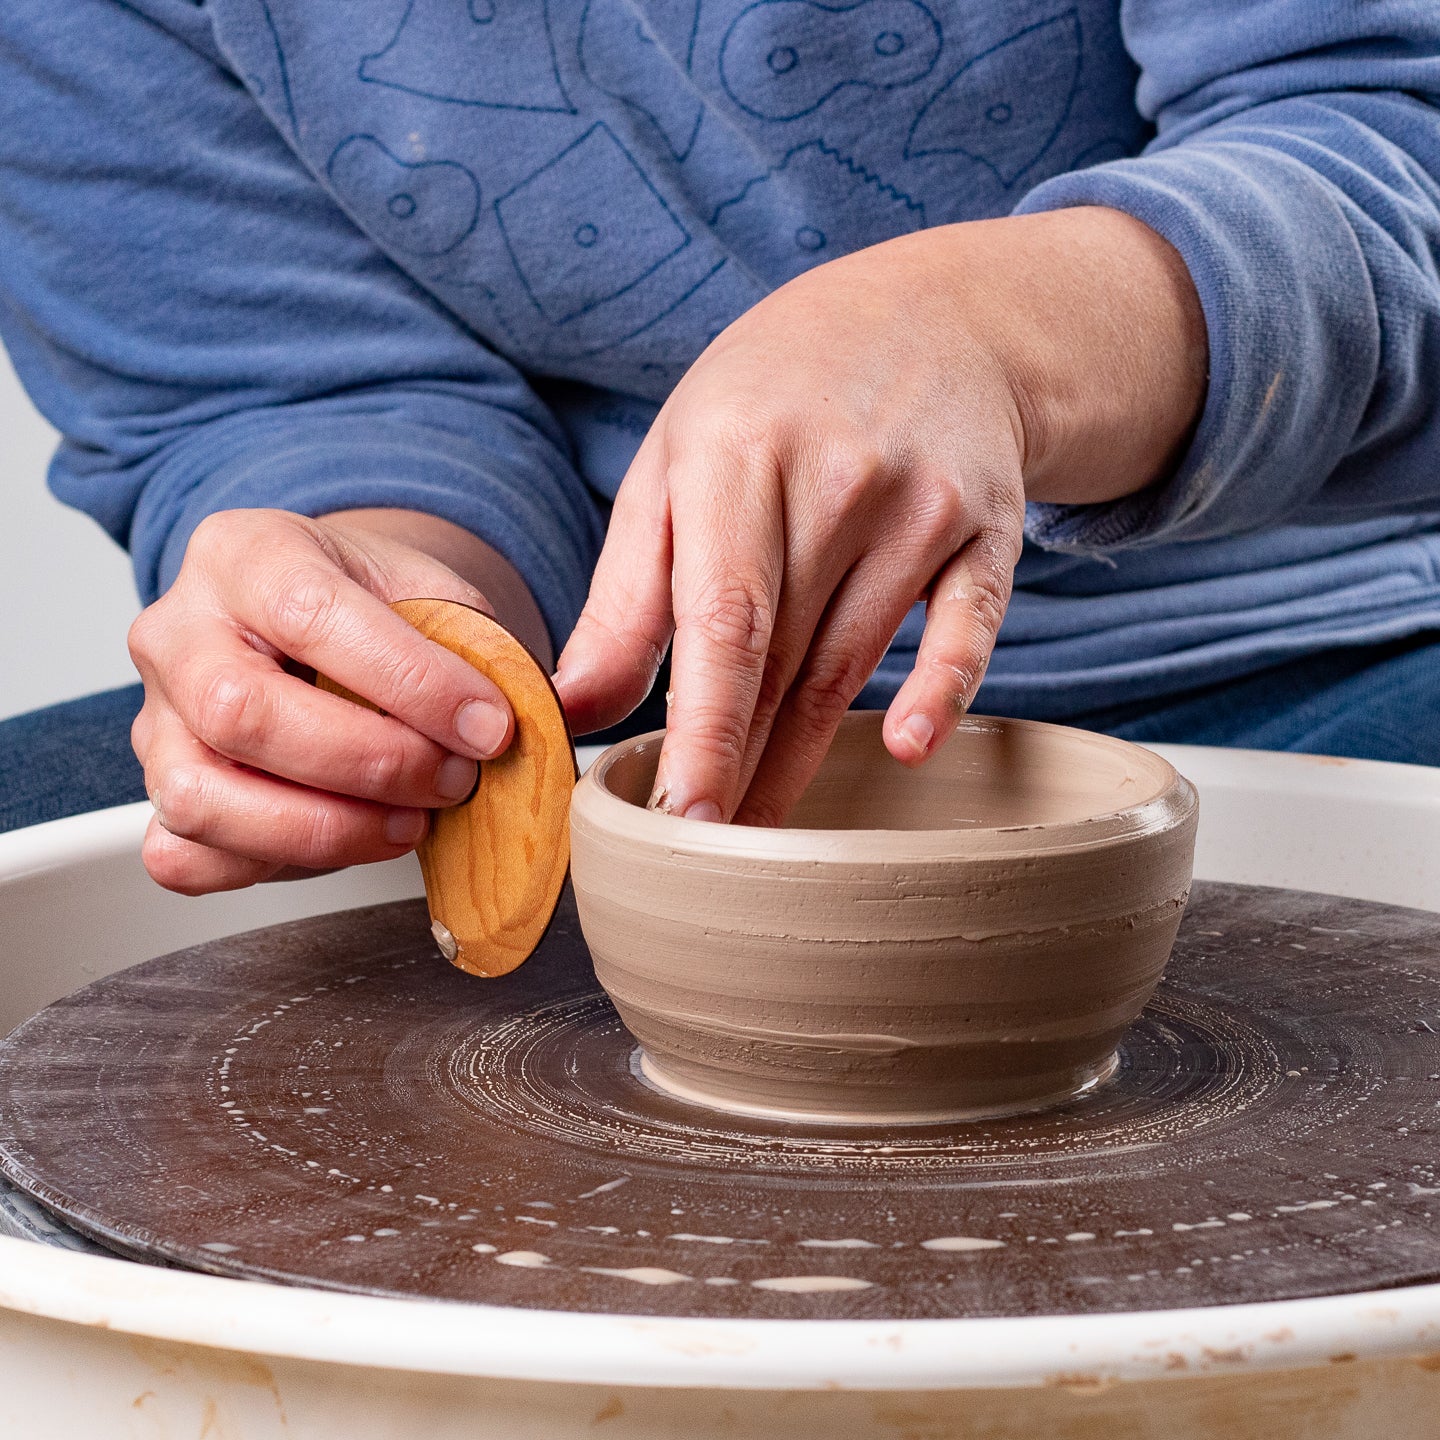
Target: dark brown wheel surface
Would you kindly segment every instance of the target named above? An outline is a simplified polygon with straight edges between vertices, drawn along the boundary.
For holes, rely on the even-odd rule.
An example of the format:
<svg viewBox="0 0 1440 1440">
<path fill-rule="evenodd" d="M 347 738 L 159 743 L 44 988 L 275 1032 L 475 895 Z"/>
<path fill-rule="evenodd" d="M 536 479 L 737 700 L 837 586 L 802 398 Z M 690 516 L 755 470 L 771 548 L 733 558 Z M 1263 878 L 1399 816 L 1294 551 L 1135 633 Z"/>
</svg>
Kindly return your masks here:
<svg viewBox="0 0 1440 1440">
<path fill-rule="evenodd" d="M 1116 1077 L 1068 1107 L 1031 1117 L 947 1127 L 795 1128 L 696 1109 L 653 1091 L 633 1073 L 633 1043 L 595 985 L 568 893 L 531 963 L 500 982 L 475 982 L 438 959 L 420 901 L 352 911 L 215 941 L 114 975 L 48 1008 L 0 1043 L 0 1170 L 12 1184 L 113 1250 L 217 1273 L 358 1291 L 566 1310 L 708 1316 L 910 1318 L 1141 1310 L 1339 1293 L 1408 1284 L 1439 1277 L 1440 918 L 1424 912 L 1276 889 L 1197 884 L 1164 986 L 1124 1043 Z"/>
</svg>

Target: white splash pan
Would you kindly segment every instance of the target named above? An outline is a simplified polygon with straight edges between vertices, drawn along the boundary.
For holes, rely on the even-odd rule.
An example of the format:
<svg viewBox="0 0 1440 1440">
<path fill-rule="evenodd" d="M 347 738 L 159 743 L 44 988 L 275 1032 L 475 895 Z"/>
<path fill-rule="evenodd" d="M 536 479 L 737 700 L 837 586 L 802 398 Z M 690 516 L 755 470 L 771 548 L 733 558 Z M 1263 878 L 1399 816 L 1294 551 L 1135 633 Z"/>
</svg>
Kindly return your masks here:
<svg viewBox="0 0 1440 1440">
<path fill-rule="evenodd" d="M 640 1437 L 826 1437 L 1113 1437 L 1225 1435 L 1230 1440 L 1440 1436 L 1440 1285 L 1311 1300 L 1086 1317 L 886 1322 L 712 1321 L 573 1314 L 371 1298 L 207 1277 L 0 1239 L 0 1433 L 27 1437 L 303 1437 L 556 1440 L 599 1432 Z M 149 807 L 140 804 L 0 836 L 0 1034 L 57 997 L 130 963 L 209 938 L 295 917 L 420 893 L 413 861 L 195 902 L 161 893 L 146 879 L 137 854 Z M 1201 789 L 1198 877 L 1291 886 L 1440 910 L 1440 770 L 1189 747 L 1160 747 Z"/>
</svg>

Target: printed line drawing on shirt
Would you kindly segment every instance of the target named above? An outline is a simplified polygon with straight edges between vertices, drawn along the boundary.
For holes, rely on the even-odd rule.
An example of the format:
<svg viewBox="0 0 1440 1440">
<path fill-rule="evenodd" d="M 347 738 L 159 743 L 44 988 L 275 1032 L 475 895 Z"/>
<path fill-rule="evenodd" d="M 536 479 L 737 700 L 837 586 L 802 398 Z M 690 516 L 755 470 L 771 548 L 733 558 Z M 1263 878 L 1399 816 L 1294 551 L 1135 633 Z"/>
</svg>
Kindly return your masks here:
<svg viewBox="0 0 1440 1440">
<path fill-rule="evenodd" d="M 732 268 L 725 259 L 720 259 L 662 310 L 630 328 L 614 339 L 595 344 L 576 353 L 581 356 L 599 354 L 612 349 L 646 332 L 683 306 L 698 292 L 713 282 L 716 277 Z"/>
<path fill-rule="evenodd" d="M 500 295 L 481 279 L 471 277 L 461 271 L 441 271 L 425 279 L 429 286 L 461 292 L 457 297 L 441 296 L 447 306 L 458 314 L 469 324 L 484 334 L 486 325 L 491 324 L 504 335 L 507 345 L 495 347 L 517 364 L 527 359 L 529 354 L 520 335 L 504 314 Z M 484 303 L 483 307 L 473 304 L 477 294 Z M 457 257 L 463 267 L 465 256 Z"/>
<path fill-rule="evenodd" d="M 766 281 L 776 286 L 813 266 L 889 238 L 924 228 L 925 218 L 923 205 L 820 140 L 793 147 L 774 169 L 748 183 L 740 193 L 717 206 L 711 218 L 712 227 L 729 248 L 744 254 L 752 265 L 761 260 Z"/>
<path fill-rule="evenodd" d="M 273 86 L 283 107 L 283 114 L 288 123 L 291 136 L 298 137 L 298 124 L 289 77 L 287 60 L 271 7 L 267 0 L 255 0 L 260 12 L 263 28 L 270 42 L 270 54 L 253 56 L 257 67 L 245 75 L 245 82 L 258 99 L 271 98 L 272 109 L 278 108 L 271 93 Z"/>
<path fill-rule="evenodd" d="M 631 289 L 692 242 L 690 235 L 626 148 L 602 121 L 493 203 L 514 267 L 537 310 L 554 325 L 563 325 Z"/>
<path fill-rule="evenodd" d="M 699 296 L 702 300 L 720 293 L 719 281 L 730 281 L 729 296 L 742 295 L 740 302 L 728 303 L 722 298 L 707 308 L 722 316 L 707 334 L 710 339 L 764 294 L 736 264 L 722 257 L 709 264 L 654 313 L 639 317 L 621 307 L 600 307 L 565 328 L 549 332 L 544 339 L 548 354 L 561 362 L 579 361 L 601 354 L 607 355 L 606 373 L 612 384 L 619 384 L 623 375 L 636 377 L 637 382 L 660 375 L 663 371 L 646 351 L 630 352 L 621 348 L 651 332 L 691 304 Z M 674 383 L 704 346 L 698 343 L 672 366 L 662 367 Z M 668 384 L 656 392 L 642 384 L 634 393 L 659 401 L 669 389 Z M 694 258 L 703 262 L 705 258 L 697 253 Z"/>
<path fill-rule="evenodd" d="M 405 162 L 370 134 L 348 136 L 333 152 L 325 168 L 335 192 L 364 228 L 383 245 L 416 256 L 438 256 L 453 250 L 476 227 L 481 197 L 480 186 L 468 168 L 451 160 Z"/>
<path fill-rule="evenodd" d="M 709 339 L 764 296 L 764 288 L 731 260 L 687 246 L 683 270 L 666 271 L 663 298 L 652 312 L 602 305 L 562 327 L 547 325 L 521 286 L 495 290 L 482 278 L 486 258 L 467 246 L 446 268 L 427 279 L 429 284 L 445 288 L 444 302 L 516 364 L 543 352 L 551 361 L 569 363 L 606 352 L 608 379 L 636 387 L 633 392 L 658 401 L 675 384 Z M 661 327 L 659 340 L 652 333 L 676 316 L 688 316 L 696 303 L 704 305 L 704 320 L 682 319 L 678 331 Z M 646 349 L 623 348 L 645 335 Z M 683 353 L 670 353 L 676 344 L 684 345 Z"/>
<path fill-rule="evenodd" d="M 560 75 L 551 28 L 549 0 L 542 5 L 512 0 L 410 0 L 394 36 L 383 49 L 360 60 L 359 79 L 439 101 L 499 109 L 576 114 Z M 545 31 L 545 44 L 536 45 L 537 9 Z"/>
<path fill-rule="evenodd" d="M 765 296 L 768 287 L 732 257 L 718 259 L 651 318 L 613 338 L 578 351 L 579 355 L 606 353 L 606 373 L 618 387 L 623 373 L 633 393 L 659 403 L 704 349 L 731 323 Z"/>
<path fill-rule="evenodd" d="M 703 104 L 679 73 L 678 57 L 671 57 L 635 10 L 623 0 L 587 0 L 581 20 L 577 52 L 581 69 L 597 88 L 636 111 L 658 131 L 674 159 L 683 163 L 693 146 L 703 117 Z M 675 11 L 690 11 L 683 64 L 689 70 L 699 18 L 699 0 L 675 5 Z"/>
<path fill-rule="evenodd" d="M 1057 139 L 1068 118 L 1081 77 L 1082 39 L 1078 13 L 1073 8 L 1022 30 L 963 64 L 926 102 L 913 122 L 903 153 L 908 160 L 936 154 L 961 154 L 986 165 L 1007 190 L 1033 167 Z M 1024 75 L 1025 84 L 1017 88 L 1016 77 Z"/>
<path fill-rule="evenodd" d="M 917 0 L 863 0 L 848 6 L 830 6 L 815 0 L 758 0 L 734 19 L 722 42 L 719 60 L 722 84 L 736 105 L 757 118 L 782 122 L 813 113 L 848 85 L 885 91 L 920 81 L 935 68 L 942 46 L 941 26 L 932 11 Z"/>
</svg>

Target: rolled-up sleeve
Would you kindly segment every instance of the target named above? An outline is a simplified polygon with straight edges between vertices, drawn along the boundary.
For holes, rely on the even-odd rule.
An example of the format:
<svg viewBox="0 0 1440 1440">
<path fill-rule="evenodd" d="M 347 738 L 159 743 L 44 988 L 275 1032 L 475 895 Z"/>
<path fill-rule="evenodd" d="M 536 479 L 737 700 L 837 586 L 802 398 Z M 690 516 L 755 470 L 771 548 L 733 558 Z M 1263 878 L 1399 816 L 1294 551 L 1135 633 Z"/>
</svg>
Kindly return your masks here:
<svg viewBox="0 0 1440 1440">
<path fill-rule="evenodd" d="M 1331 523 L 1440 511 L 1440 8 L 1434 3 L 1313 4 L 1313 0 L 1247 1 L 1127 0 L 1121 13 L 1127 45 L 1142 70 L 1137 102 L 1157 133 L 1142 154 L 1050 179 L 1023 198 L 1019 213 L 1101 204 L 1136 216 L 1175 246 L 1189 267 L 1204 311 L 1211 353 L 1207 399 L 1187 454 L 1169 479 L 1115 502 L 1091 506 L 1031 505 L 1026 533 L 1045 548 L 1097 554 L 1144 545 L 1236 535 L 1278 524 Z"/>
<path fill-rule="evenodd" d="M 565 435 L 518 371 L 405 276 L 334 206 L 216 53 L 200 8 L 178 0 L 148 0 L 143 6 L 86 0 L 60 6 L 11 0 L 0 20 L 0 333 L 30 394 L 64 436 L 49 477 L 55 494 L 91 514 L 132 553 L 139 590 L 148 602 L 175 578 L 191 531 L 207 513 L 236 506 L 275 506 L 310 514 L 363 505 L 414 508 L 454 521 L 494 545 L 525 575 L 558 645 L 577 618 L 603 533 L 598 503 L 575 471 Z"/>
</svg>

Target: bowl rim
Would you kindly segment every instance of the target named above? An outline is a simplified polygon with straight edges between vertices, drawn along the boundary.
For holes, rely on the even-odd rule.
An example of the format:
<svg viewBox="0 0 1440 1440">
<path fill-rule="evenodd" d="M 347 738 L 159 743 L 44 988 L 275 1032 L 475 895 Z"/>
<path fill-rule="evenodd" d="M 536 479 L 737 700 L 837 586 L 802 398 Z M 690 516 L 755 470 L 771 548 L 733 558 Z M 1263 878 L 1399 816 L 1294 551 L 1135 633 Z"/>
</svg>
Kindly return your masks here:
<svg viewBox="0 0 1440 1440">
<path fill-rule="evenodd" d="M 1001 827 L 980 826 L 961 829 L 841 829 L 763 828 L 695 820 L 648 810 L 616 795 L 605 782 L 611 768 L 625 757 L 663 742 L 664 730 L 653 731 L 617 742 L 596 758 L 579 781 L 572 800 L 572 835 L 607 837 L 688 856 L 822 863 L 887 865 L 919 861 L 974 862 L 1097 851 L 1107 847 L 1146 841 L 1197 820 L 1198 796 L 1194 787 L 1163 755 L 1118 737 L 1040 721 L 984 715 L 965 715 L 959 727 L 979 730 L 990 727 L 1063 730 L 1099 747 L 1139 753 L 1158 778 L 1154 792 L 1129 806 L 1077 819 Z M 841 725 L 877 724 L 884 711 L 851 710 Z"/>
</svg>

